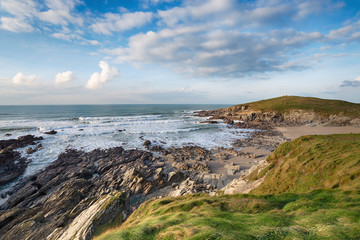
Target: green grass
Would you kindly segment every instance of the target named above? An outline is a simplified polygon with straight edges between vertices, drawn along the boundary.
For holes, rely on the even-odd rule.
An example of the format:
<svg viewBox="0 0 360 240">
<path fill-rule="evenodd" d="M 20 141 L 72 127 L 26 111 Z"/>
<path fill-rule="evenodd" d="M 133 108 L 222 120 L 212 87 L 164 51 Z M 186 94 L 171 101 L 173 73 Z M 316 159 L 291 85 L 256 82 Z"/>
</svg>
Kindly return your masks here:
<svg viewBox="0 0 360 240">
<path fill-rule="evenodd" d="M 212 197 L 198 194 L 176 198 L 168 198 L 149 201 L 141 205 L 120 228 L 113 229 L 95 239 L 101 240 L 126 239 L 237 239 L 360 239 L 360 215 L 360 191 L 328 190 L 317 190 L 309 193 L 297 194 L 286 193 L 278 195 L 224 195 Z"/>
<path fill-rule="evenodd" d="M 266 170 L 259 173 L 255 171 L 248 179 L 253 180 L 260 178 L 267 172 L 264 182 L 256 189 L 251 193 L 262 194 L 276 194 L 284 192 L 291 192 L 298 193 L 310 191 L 316 189 L 334 189 L 338 188 L 347 189 L 355 189 L 360 188 L 360 134 L 338 134 L 334 135 L 324 135 L 304 136 L 281 145 L 269 156 L 267 160 L 270 164 Z"/>
<path fill-rule="evenodd" d="M 250 110 L 258 110 L 264 112 L 268 112 L 275 111 L 281 113 L 281 114 L 289 112 L 292 110 L 300 110 L 313 111 L 318 114 L 322 116 L 327 116 L 335 114 L 342 114 L 345 116 L 360 116 L 360 104 L 337 100 L 331 100 L 309 97 L 288 96 L 280 97 L 264 100 L 243 104 L 234 106 L 233 108 L 237 106 L 248 105 Z"/>
</svg>

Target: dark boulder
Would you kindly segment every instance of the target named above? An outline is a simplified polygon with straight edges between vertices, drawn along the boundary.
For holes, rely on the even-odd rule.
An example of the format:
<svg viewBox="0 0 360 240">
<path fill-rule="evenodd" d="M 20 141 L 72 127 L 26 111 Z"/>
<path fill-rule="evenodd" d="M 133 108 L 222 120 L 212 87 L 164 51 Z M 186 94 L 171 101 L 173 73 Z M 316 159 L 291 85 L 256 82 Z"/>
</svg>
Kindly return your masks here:
<svg viewBox="0 0 360 240">
<path fill-rule="evenodd" d="M 57 133 L 58 132 L 54 130 L 50 130 L 52 131 L 44 132 L 44 133 L 49 135 L 53 135 Z"/>
</svg>

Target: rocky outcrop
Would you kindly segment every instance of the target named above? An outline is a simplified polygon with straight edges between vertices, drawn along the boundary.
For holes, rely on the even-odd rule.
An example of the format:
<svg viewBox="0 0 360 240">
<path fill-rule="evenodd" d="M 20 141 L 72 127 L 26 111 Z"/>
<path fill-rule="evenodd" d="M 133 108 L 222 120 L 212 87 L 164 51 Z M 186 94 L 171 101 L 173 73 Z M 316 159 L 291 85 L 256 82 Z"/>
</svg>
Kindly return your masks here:
<svg viewBox="0 0 360 240">
<path fill-rule="evenodd" d="M 120 147 L 106 150 L 95 150 L 88 153 L 72 150 L 68 150 L 59 156 L 57 160 L 41 172 L 22 180 L 8 193 L 9 197 L 7 202 L 0 214 L 2 219 L 0 229 L 1 239 L 67 239 L 77 226 L 90 226 L 82 228 L 78 233 L 82 236 L 75 239 L 88 239 L 87 236 L 103 221 L 100 219 L 113 219 L 117 212 L 125 211 L 123 205 L 114 208 L 110 211 L 104 210 L 104 214 L 97 215 L 99 209 L 103 209 L 104 204 L 108 206 L 106 199 L 116 192 L 123 192 L 130 196 L 139 194 L 143 196 L 167 185 L 167 173 L 159 168 L 158 159 L 153 157 L 152 153 L 143 151 L 132 150 L 126 151 Z M 85 219 L 88 217 L 94 219 L 78 225 L 79 219 Z"/>
<path fill-rule="evenodd" d="M 125 210 L 125 204 L 126 196 L 120 192 L 116 192 L 105 195 L 90 205 L 87 209 L 83 211 L 67 226 L 65 230 L 57 228 L 46 238 L 49 240 L 53 239 L 64 240 L 70 240 L 74 239 L 85 240 L 91 239 L 95 231 L 95 227 L 106 223 L 107 222 L 113 220 L 117 216 L 123 211 Z"/>
<path fill-rule="evenodd" d="M 103 150 L 96 150 L 89 152 L 85 152 L 69 149 L 58 156 L 57 160 L 40 172 L 35 175 L 24 178 L 2 197 L 7 198 L 6 204 L 0 207 L 0 233 L 1 239 L 52 239 L 90 239 L 94 232 L 102 225 L 125 218 L 142 202 L 152 197 L 167 196 L 177 196 L 194 193 L 203 193 L 214 194 L 234 179 L 241 175 L 248 167 L 243 168 L 238 164 L 234 164 L 231 159 L 235 157 L 244 157 L 250 161 L 254 160 L 260 157 L 255 154 L 239 152 L 234 149 L 214 149 L 210 151 L 199 147 L 190 145 L 180 148 L 171 147 L 167 149 L 144 140 L 145 146 L 156 153 L 137 150 L 125 150 L 120 147 Z M 222 173 L 212 172 L 212 167 L 221 169 Z M 31 151 L 42 147 L 38 143 L 37 147 L 27 148 Z M 16 143 L 24 147 L 25 145 Z"/>
<path fill-rule="evenodd" d="M 249 169 L 248 174 L 240 178 L 232 180 L 232 181 L 223 188 L 221 189 L 224 193 L 225 194 L 237 194 L 241 193 L 246 194 L 250 192 L 252 190 L 256 188 L 264 181 L 265 177 L 265 176 L 259 179 L 255 180 L 252 181 L 247 179 L 248 175 L 255 171 L 259 171 L 259 172 L 268 166 L 268 162 L 265 160 L 260 162 L 259 163 L 259 164 Z"/>
<path fill-rule="evenodd" d="M 0 186 L 4 185 L 14 180 L 22 174 L 25 170 L 30 161 L 25 158 L 21 157 L 20 153 L 13 150 L 14 149 L 9 149 L 5 148 L 7 149 L 0 150 Z"/>
<path fill-rule="evenodd" d="M 208 193 L 215 192 L 218 187 L 222 187 L 231 180 L 224 175 L 217 175 L 212 173 L 206 161 L 211 161 L 211 152 L 202 148 L 194 146 L 180 148 L 161 149 L 162 157 L 154 156 L 151 152 L 135 150 L 125 150 L 120 147 L 103 150 L 95 150 L 91 152 L 85 152 L 69 149 L 58 156 L 57 160 L 36 175 L 28 177 L 22 180 L 11 190 L 7 192 L 8 200 L 0 212 L 0 234 L 3 239 L 89 239 L 99 226 L 112 221 L 120 216 L 129 215 L 137 205 L 150 197 L 173 195 L 182 195 L 190 193 L 204 192 Z M 240 168 L 232 166 L 230 168 Z"/>
<path fill-rule="evenodd" d="M 42 140 L 43 140 L 43 137 L 36 137 L 33 135 L 25 135 L 27 136 L 22 136 L 17 139 L 1 140 L 0 141 L 0 150 L 7 148 L 10 149 L 15 149 L 25 147 L 29 145 L 36 145 L 37 141 Z"/>
<path fill-rule="evenodd" d="M 18 138 L 19 139 L 0 140 L 0 186 L 4 185 L 14 180 L 23 174 L 27 166 L 31 161 L 23 157 L 22 158 L 20 153 L 16 151 L 17 148 L 21 148 L 25 147 L 29 145 L 35 145 L 39 141 L 43 139 L 42 137 L 35 137 L 32 135 L 23 136 Z"/>
<path fill-rule="evenodd" d="M 53 130 L 49 131 L 43 133 L 50 135 L 53 135 L 57 133 L 57 131 Z"/>
<path fill-rule="evenodd" d="M 342 126 L 351 125 L 360 127 L 360 117 L 346 116 L 342 113 L 334 115 L 322 115 L 310 110 L 306 110 L 294 109 L 284 113 L 280 113 L 276 111 L 267 111 L 253 110 L 247 105 L 237 105 L 232 107 L 208 111 L 201 111 L 197 113 L 198 116 L 205 117 L 209 117 L 210 119 L 220 119 L 229 124 L 233 123 L 240 128 L 269 129 L 273 126 L 293 126 L 307 124 L 314 124 L 312 125 L 322 124 L 330 126 Z"/>
</svg>

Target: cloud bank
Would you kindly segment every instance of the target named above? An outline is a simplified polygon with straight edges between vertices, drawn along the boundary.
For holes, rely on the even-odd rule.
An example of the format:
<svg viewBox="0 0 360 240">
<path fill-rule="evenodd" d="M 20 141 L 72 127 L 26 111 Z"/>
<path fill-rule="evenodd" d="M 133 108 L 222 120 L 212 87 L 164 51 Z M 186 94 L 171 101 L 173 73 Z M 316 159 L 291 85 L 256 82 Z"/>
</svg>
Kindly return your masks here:
<svg viewBox="0 0 360 240">
<path fill-rule="evenodd" d="M 99 67 L 100 67 L 102 71 L 100 73 L 98 72 L 93 73 L 91 77 L 85 87 L 89 89 L 96 89 L 101 87 L 107 82 L 119 76 L 120 74 L 118 70 L 114 67 L 110 67 L 110 66 L 107 62 L 103 61 L 100 61 L 99 63 Z"/>
</svg>

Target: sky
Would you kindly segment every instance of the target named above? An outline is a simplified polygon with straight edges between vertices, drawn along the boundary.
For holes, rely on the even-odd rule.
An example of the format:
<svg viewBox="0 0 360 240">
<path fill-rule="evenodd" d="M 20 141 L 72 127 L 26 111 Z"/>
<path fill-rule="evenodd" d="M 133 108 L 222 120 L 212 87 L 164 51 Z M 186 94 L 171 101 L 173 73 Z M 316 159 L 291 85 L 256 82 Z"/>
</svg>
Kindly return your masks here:
<svg viewBox="0 0 360 240">
<path fill-rule="evenodd" d="M 180 103 L 235 104 L 287 95 L 308 96 L 331 99 L 338 99 L 360 103 L 360 1 L 330 0 L 133 0 L 0 0 L 0 105 L 65 104 L 155 104 Z"/>
</svg>

